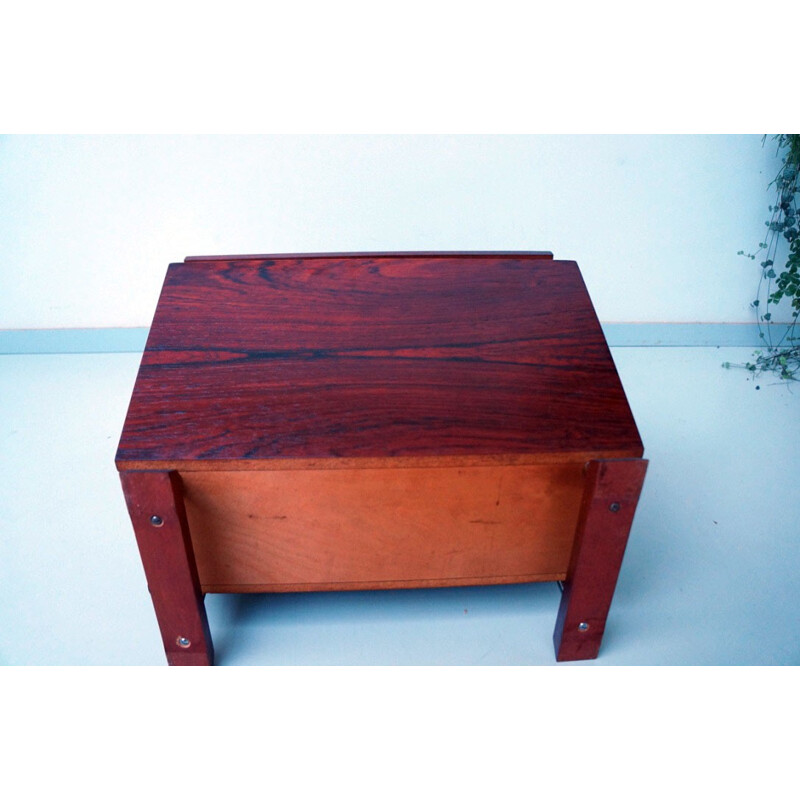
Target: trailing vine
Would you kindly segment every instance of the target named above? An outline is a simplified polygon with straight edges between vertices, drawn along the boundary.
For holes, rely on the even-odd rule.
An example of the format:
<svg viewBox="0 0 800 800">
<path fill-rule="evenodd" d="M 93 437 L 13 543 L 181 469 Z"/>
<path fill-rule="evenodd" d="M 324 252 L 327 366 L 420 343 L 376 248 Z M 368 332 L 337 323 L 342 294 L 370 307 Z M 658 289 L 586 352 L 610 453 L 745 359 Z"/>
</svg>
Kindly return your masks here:
<svg viewBox="0 0 800 800">
<path fill-rule="evenodd" d="M 771 218 L 766 222 L 767 234 L 754 253 L 738 252 L 752 261 L 761 256 L 760 266 L 761 270 L 756 296 L 751 305 L 756 311 L 759 333 L 764 348 L 754 351 L 754 361 L 744 365 L 752 374 L 774 373 L 784 380 L 800 380 L 800 348 L 798 332 L 798 318 L 800 314 L 800 219 L 798 215 L 797 201 L 800 190 L 800 134 L 780 134 L 772 137 L 777 144 L 777 153 L 782 159 L 780 170 L 768 187 L 775 189 L 775 204 L 769 206 Z M 792 310 L 789 325 L 774 326 L 772 322 L 774 313 L 788 305 Z M 782 332 L 773 334 L 773 328 Z M 724 366 L 731 367 L 727 361 Z"/>
</svg>

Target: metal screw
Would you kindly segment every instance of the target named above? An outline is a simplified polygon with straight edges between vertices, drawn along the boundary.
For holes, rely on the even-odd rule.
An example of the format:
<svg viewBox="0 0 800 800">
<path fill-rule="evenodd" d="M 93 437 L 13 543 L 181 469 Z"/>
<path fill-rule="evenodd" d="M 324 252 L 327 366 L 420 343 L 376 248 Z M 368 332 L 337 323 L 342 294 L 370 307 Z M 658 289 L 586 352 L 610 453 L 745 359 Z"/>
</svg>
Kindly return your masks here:
<svg viewBox="0 0 800 800">
<path fill-rule="evenodd" d="M 612 502 L 609 507 L 610 511 L 615 513 L 620 511 L 621 505 L 617 502 Z"/>
<path fill-rule="evenodd" d="M 187 638 L 183 636 L 179 636 L 176 640 L 176 642 L 179 646 L 183 648 L 187 648 L 191 646 L 191 641 Z"/>
<path fill-rule="evenodd" d="M 586 632 L 589 628 L 589 624 L 585 622 L 581 622 L 578 626 L 578 630 L 582 632 Z"/>
<path fill-rule="evenodd" d="M 164 522 L 160 516 L 156 515 L 152 515 L 150 518 L 150 522 L 153 526 L 158 527 L 163 526 Z"/>
</svg>

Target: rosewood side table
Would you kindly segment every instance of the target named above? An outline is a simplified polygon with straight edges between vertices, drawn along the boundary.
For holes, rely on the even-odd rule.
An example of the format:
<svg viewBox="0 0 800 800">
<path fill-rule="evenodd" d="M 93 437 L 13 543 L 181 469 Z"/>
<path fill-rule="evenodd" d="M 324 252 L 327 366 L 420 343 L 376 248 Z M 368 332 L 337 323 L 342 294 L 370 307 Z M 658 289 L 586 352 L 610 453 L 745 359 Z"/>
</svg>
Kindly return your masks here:
<svg viewBox="0 0 800 800">
<path fill-rule="evenodd" d="M 426 587 L 554 581 L 564 584 L 554 637 L 557 660 L 596 658 L 646 469 L 641 439 L 576 262 L 527 253 L 404 253 L 194 257 L 169 266 L 133 391 L 116 460 L 169 664 L 212 665 L 213 650 L 203 595 L 215 592 L 275 592 Z"/>
</svg>

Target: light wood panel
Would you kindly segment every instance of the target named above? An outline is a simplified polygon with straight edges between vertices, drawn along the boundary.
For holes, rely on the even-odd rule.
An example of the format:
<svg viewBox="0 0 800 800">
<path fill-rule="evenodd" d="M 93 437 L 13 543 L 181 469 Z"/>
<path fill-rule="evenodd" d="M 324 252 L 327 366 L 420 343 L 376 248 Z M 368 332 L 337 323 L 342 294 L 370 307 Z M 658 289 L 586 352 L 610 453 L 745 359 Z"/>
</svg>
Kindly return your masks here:
<svg viewBox="0 0 800 800">
<path fill-rule="evenodd" d="M 564 579 L 568 569 L 583 484 L 583 464 L 567 464 L 436 468 L 199 472 L 182 472 L 185 505 L 202 589 L 206 592 L 280 591 L 458 585 L 468 583 L 500 583 Z"/>
</svg>

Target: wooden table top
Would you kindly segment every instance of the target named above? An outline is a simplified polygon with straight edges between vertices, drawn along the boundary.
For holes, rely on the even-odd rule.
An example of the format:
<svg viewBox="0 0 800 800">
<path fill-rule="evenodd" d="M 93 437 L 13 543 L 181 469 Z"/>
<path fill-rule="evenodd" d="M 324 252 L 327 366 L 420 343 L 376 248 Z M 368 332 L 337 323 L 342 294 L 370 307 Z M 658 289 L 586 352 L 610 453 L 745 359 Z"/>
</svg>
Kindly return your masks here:
<svg viewBox="0 0 800 800">
<path fill-rule="evenodd" d="M 642 457 L 642 443 L 598 321 L 576 263 L 555 260 L 547 253 L 389 253 L 207 257 L 193 258 L 169 266 L 135 384 L 116 459 L 118 469 L 252 469 L 437 464 L 532 463 L 599 458 Z"/>
</svg>

